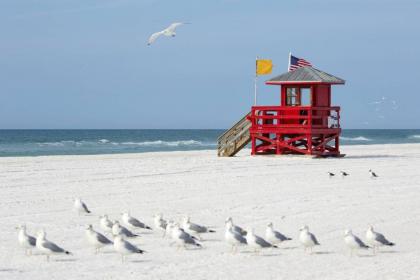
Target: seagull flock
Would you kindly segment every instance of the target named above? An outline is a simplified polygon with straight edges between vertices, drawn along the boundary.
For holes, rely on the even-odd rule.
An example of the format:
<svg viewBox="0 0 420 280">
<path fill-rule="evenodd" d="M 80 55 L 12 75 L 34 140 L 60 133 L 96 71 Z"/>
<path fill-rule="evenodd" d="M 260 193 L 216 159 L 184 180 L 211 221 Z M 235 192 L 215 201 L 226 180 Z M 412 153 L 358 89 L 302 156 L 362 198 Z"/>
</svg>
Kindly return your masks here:
<svg viewBox="0 0 420 280">
<path fill-rule="evenodd" d="M 371 170 L 373 169 L 369 169 L 369 173 L 371 178 L 374 179 L 380 177 L 373 171 Z M 341 177 L 344 178 L 350 175 L 350 174 L 344 171 L 340 171 Z M 330 179 L 334 177 L 336 174 L 332 172 L 328 171 L 327 173 Z"/>
<path fill-rule="evenodd" d="M 190 217 L 184 216 L 180 222 L 164 219 L 162 214 L 157 214 L 153 217 L 154 229 L 134 217 L 128 212 L 123 212 L 121 216 L 121 225 L 119 220 L 110 220 L 106 214 L 99 217 L 99 227 L 104 233 L 95 230 L 92 224 L 86 225 L 85 236 L 90 247 L 98 254 L 102 248 L 108 246 L 113 247 L 114 251 L 121 255 L 121 261 L 125 262 L 126 256 L 134 254 L 142 254 L 146 252 L 128 240 L 140 237 L 139 231 L 155 231 L 162 234 L 162 238 L 167 238 L 171 240 L 170 245 L 175 245 L 178 249 L 190 247 L 202 248 L 205 240 L 202 235 L 208 233 L 215 233 L 216 231 L 208 227 L 191 222 Z M 250 227 L 246 229 L 233 223 L 232 217 L 228 217 L 225 221 L 225 230 L 224 239 L 230 248 L 232 253 L 236 253 L 239 246 L 246 246 L 258 254 L 264 249 L 279 248 L 282 243 L 293 239 L 276 230 L 271 222 L 267 224 L 264 238 L 254 233 L 254 229 Z M 64 249 L 48 239 L 45 230 L 39 230 L 35 237 L 28 234 L 25 225 L 20 225 L 18 229 L 18 242 L 21 248 L 25 250 L 25 255 L 30 256 L 35 249 L 38 254 L 45 255 L 48 262 L 51 255 L 73 255 L 70 251 Z M 375 255 L 381 246 L 395 246 L 382 234 L 375 231 L 370 224 L 366 232 L 366 244 L 349 229 L 345 229 L 343 239 L 350 252 L 351 257 L 354 250 L 367 249 L 372 249 Z M 312 253 L 315 246 L 321 245 L 316 236 L 309 231 L 309 226 L 301 227 L 298 240 L 305 252 Z M 88 215 L 92 213 L 80 198 L 76 198 L 72 209 L 80 215 Z"/>
</svg>

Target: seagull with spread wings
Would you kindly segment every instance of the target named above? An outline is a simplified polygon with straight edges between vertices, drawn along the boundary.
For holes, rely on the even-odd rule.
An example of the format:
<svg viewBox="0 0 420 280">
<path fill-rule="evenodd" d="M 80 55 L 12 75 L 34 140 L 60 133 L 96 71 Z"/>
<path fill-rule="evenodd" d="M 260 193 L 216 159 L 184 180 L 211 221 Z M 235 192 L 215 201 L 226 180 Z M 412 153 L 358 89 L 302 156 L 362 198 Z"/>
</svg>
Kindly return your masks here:
<svg viewBox="0 0 420 280">
<path fill-rule="evenodd" d="M 176 28 L 180 26 L 185 24 L 189 24 L 190 23 L 176 22 L 171 24 L 167 27 L 167 28 L 161 31 L 154 33 L 149 37 L 147 45 L 150 45 L 156 41 L 156 39 L 162 35 L 169 37 L 175 37 L 176 35 Z"/>
</svg>

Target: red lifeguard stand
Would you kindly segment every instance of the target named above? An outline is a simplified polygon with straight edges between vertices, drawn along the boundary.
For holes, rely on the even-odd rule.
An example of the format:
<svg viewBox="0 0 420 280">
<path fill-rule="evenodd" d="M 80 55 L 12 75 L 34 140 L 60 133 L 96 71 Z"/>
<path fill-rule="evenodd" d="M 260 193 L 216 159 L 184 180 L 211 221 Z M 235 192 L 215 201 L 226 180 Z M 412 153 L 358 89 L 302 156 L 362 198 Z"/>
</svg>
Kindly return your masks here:
<svg viewBox="0 0 420 280">
<path fill-rule="evenodd" d="M 267 154 L 298 154 L 322 156 L 340 156 L 339 143 L 339 137 L 341 132 L 340 123 L 340 106 L 331 106 L 331 85 L 338 84 L 344 84 L 345 80 L 311 67 L 302 67 L 293 71 L 285 73 L 266 81 L 266 85 L 281 85 L 281 101 L 280 106 L 253 106 L 247 118 L 252 123 L 249 129 L 252 146 L 252 155 Z"/>
</svg>

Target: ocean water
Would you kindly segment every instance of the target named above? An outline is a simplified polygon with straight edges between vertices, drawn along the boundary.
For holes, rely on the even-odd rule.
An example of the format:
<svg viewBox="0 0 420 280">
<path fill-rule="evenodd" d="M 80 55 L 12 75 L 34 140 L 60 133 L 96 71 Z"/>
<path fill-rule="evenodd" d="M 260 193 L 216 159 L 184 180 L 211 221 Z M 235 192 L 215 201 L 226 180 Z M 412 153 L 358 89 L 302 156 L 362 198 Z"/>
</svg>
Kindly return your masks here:
<svg viewBox="0 0 420 280">
<path fill-rule="evenodd" d="M 209 150 L 215 150 L 217 146 L 216 140 L 225 130 L 140 130 L 0 130 L 0 156 L 24 156 L 57 155 L 102 154 L 166 151 Z M 365 130 L 349 129 L 342 132 L 341 145 L 362 145 L 396 143 L 420 143 L 420 130 Z"/>
</svg>

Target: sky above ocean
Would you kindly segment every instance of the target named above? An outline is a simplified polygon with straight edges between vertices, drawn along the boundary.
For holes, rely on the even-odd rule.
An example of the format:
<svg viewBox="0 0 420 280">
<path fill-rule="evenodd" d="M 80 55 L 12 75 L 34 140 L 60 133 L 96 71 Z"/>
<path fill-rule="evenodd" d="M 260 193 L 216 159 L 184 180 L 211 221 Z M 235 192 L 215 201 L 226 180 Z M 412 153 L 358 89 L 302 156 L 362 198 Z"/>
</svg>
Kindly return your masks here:
<svg viewBox="0 0 420 280">
<path fill-rule="evenodd" d="M 279 104 L 279 87 L 264 85 L 263 81 L 286 71 L 289 51 L 310 61 L 316 67 L 346 80 L 346 85 L 333 87 L 333 104 L 342 106 L 342 128 L 420 128 L 417 111 L 420 103 L 419 65 L 420 59 L 420 1 L 360 0 L 333 1 L 329 0 L 257 1 L 221 0 L 207 1 L 109 0 L 0 0 L 0 128 L 228 128 L 248 111 L 253 102 L 253 84 L 256 56 L 274 60 L 273 74 L 259 77 L 259 104 Z M 175 38 L 160 38 L 150 48 L 145 44 L 150 34 L 164 28 L 173 21 L 184 21 L 193 23 L 179 28 Z"/>
</svg>

